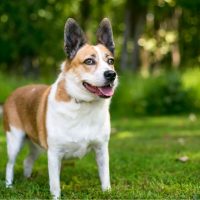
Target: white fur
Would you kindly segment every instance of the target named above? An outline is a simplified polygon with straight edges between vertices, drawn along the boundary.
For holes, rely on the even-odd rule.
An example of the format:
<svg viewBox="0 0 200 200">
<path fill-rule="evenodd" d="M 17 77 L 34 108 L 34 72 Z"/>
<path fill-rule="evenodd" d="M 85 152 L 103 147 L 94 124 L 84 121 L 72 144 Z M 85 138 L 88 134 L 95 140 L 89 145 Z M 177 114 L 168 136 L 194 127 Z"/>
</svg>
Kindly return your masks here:
<svg viewBox="0 0 200 200">
<path fill-rule="evenodd" d="M 28 178 L 31 176 L 32 172 L 33 165 L 35 161 L 38 157 L 42 149 L 35 144 L 30 141 L 28 141 L 29 143 L 29 153 L 27 157 L 24 161 L 24 176 Z"/>
<path fill-rule="evenodd" d="M 7 146 L 8 158 L 8 162 L 6 168 L 6 187 L 11 187 L 12 185 L 13 180 L 14 176 L 14 166 L 16 158 L 23 144 L 24 139 L 25 135 L 25 134 L 23 131 L 12 126 L 10 126 L 10 131 L 6 133 L 7 139 Z"/>
<path fill-rule="evenodd" d="M 24 143 L 25 138 L 25 134 L 23 130 L 17 128 L 11 125 L 10 126 L 10 132 L 9 130 L 6 134 L 7 140 L 7 144 L 8 160 L 6 168 L 6 187 L 12 187 L 13 180 L 14 176 L 14 166 L 16 159 L 16 158 L 22 147 Z M 30 151 L 27 157 L 24 161 L 24 176 L 26 177 L 30 177 L 31 175 L 34 162 L 37 158 L 42 149 L 41 149 L 38 145 L 34 144 L 29 140 L 28 142 Z"/>
<path fill-rule="evenodd" d="M 60 197 L 60 174 L 61 162 L 63 158 L 69 159 L 70 158 L 82 158 L 89 150 L 94 150 L 96 154 L 96 157 L 102 189 L 104 191 L 110 189 L 109 159 L 108 148 L 108 144 L 110 136 L 110 118 L 109 111 L 110 99 L 103 99 L 89 92 L 82 84 L 84 80 L 95 86 L 104 86 L 105 82 L 104 75 L 105 71 L 112 68 L 102 59 L 103 55 L 98 47 L 94 47 L 97 53 L 98 64 L 99 66 L 93 74 L 86 72 L 80 73 L 78 77 L 73 71 L 64 72 L 64 64 L 62 64 L 61 73 L 56 81 L 52 86 L 48 97 L 46 119 L 48 151 L 48 161 L 49 181 L 51 194 L 56 198 Z M 7 165 L 6 180 L 7 186 L 11 185 L 13 180 L 13 170 L 15 159 L 22 145 L 24 138 L 24 132 L 13 127 L 11 127 L 11 131 L 7 135 L 9 161 Z M 31 175 L 33 164 L 39 153 L 38 149 L 31 142 L 30 147 L 30 152 L 24 163 L 24 174 L 27 178 Z M 65 86 L 66 91 L 70 96 L 71 98 L 69 102 L 59 101 L 55 100 L 58 84 L 61 80 L 65 80 L 66 85 Z M 114 89 L 117 84 L 117 80 L 114 81 Z"/>
<path fill-rule="evenodd" d="M 52 87 L 48 100 L 47 118 L 46 118 L 48 137 L 48 160 L 50 184 L 50 188 L 52 195 L 56 198 L 60 196 L 60 167 L 62 158 L 82 158 L 86 153 L 92 149 L 96 152 L 96 157 L 102 189 L 104 191 L 110 189 L 109 159 L 108 150 L 108 144 L 110 136 L 110 122 L 109 109 L 110 99 L 102 99 L 86 90 L 82 85 L 83 80 L 88 82 L 93 85 L 102 86 L 105 84 L 104 72 L 112 68 L 102 59 L 103 55 L 98 47 L 95 47 L 98 58 L 98 65 L 100 65 L 93 75 L 91 73 L 85 72 L 81 74 L 81 80 L 72 70 L 65 73 L 63 71 L 54 85 Z M 68 102 L 58 102 L 55 98 L 58 82 L 63 79 L 65 79 L 66 85 L 66 90 L 70 96 L 74 97 Z M 116 79 L 115 86 L 118 84 Z M 61 69 L 63 70 L 63 64 Z"/>
<path fill-rule="evenodd" d="M 110 124 L 108 108 L 110 100 L 106 100 L 94 101 L 93 103 L 87 102 L 78 103 L 73 100 L 67 103 L 61 102 L 57 102 L 54 97 L 55 95 L 55 89 L 56 85 L 53 85 L 48 101 L 47 123 L 48 139 L 48 163 L 49 167 L 50 187 L 51 193 L 56 197 L 60 197 L 60 185 L 59 181 L 60 171 L 60 165 L 62 158 L 73 158 L 77 157 L 80 158 L 84 156 L 89 150 L 94 149 L 97 153 L 97 161 L 99 168 L 99 172 L 103 190 L 110 188 L 109 171 L 108 149 L 108 144 L 110 133 Z"/>
</svg>

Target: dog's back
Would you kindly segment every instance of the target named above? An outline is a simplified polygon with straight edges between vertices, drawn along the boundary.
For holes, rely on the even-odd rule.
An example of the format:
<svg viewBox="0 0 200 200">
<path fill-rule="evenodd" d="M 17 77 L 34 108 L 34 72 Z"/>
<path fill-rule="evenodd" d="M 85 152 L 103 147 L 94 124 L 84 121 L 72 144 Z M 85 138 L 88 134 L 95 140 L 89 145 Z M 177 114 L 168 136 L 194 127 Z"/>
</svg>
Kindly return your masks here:
<svg viewBox="0 0 200 200">
<path fill-rule="evenodd" d="M 46 112 L 47 98 L 50 88 L 49 86 L 45 85 L 30 85 L 23 87 L 19 88 L 13 92 L 7 100 L 4 106 L 4 115 L 3 119 L 5 132 L 9 132 L 11 127 L 17 128 L 27 134 L 30 139 L 35 142 L 46 148 L 47 144 L 46 145 L 45 128 L 45 120 L 44 122 Z"/>
</svg>

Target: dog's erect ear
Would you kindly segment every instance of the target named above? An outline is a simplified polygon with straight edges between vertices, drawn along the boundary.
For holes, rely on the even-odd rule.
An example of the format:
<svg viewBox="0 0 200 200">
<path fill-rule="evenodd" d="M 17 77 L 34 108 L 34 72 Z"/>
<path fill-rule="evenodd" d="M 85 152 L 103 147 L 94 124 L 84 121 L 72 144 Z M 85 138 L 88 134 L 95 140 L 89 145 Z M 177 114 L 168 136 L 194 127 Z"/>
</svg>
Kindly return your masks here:
<svg viewBox="0 0 200 200">
<path fill-rule="evenodd" d="M 111 24 L 108 18 L 104 18 L 101 22 L 97 31 L 97 42 L 103 44 L 105 46 L 114 54 L 115 45 L 113 39 L 113 34 Z"/>
<path fill-rule="evenodd" d="M 80 27 L 74 19 L 70 18 L 66 21 L 66 23 L 64 29 L 64 50 L 68 58 L 71 59 L 75 56 L 78 50 L 86 43 L 86 39 L 85 35 Z"/>
</svg>

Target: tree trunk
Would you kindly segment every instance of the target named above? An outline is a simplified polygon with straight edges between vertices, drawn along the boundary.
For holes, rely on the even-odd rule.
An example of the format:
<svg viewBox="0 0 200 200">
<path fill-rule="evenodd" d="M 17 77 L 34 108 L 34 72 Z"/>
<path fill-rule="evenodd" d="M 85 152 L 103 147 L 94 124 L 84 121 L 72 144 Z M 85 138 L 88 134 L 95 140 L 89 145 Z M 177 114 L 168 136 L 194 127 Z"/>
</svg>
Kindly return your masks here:
<svg viewBox="0 0 200 200">
<path fill-rule="evenodd" d="M 29 78 L 31 77 L 35 79 L 37 79 L 39 76 L 39 62 L 37 58 L 33 59 L 32 57 L 27 55 L 27 57 L 26 55 L 23 59 L 23 74 L 25 78 Z"/>
<path fill-rule="evenodd" d="M 132 58 L 132 66 L 133 70 L 137 70 L 139 68 L 140 52 L 140 48 L 138 42 L 138 41 L 141 36 L 142 35 L 145 23 L 145 17 L 146 17 L 145 13 L 144 13 L 139 16 L 135 26 L 135 29 L 133 39 L 133 45 L 134 49 L 133 47 Z"/>
<path fill-rule="evenodd" d="M 180 64 L 181 60 L 181 56 L 180 51 L 178 39 L 177 38 L 173 45 L 172 46 L 171 53 L 172 63 L 172 67 L 174 68 L 178 68 Z M 182 12 L 181 8 L 176 8 L 174 11 L 174 13 L 172 17 L 172 28 L 177 31 L 177 35 L 179 31 L 178 32 L 179 24 L 179 20 L 181 16 Z"/>
<path fill-rule="evenodd" d="M 128 69 L 128 65 L 127 67 L 128 61 L 128 53 L 127 46 L 128 40 L 130 33 L 130 12 L 131 11 L 127 10 L 125 12 L 125 29 L 124 31 L 123 42 L 121 56 L 121 60 L 120 67 L 122 71 L 126 71 L 124 70 Z"/>
<path fill-rule="evenodd" d="M 178 68 L 180 64 L 181 59 L 179 46 L 177 41 L 172 47 L 171 53 L 172 59 L 172 67 L 174 68 Z"/>
</svg>

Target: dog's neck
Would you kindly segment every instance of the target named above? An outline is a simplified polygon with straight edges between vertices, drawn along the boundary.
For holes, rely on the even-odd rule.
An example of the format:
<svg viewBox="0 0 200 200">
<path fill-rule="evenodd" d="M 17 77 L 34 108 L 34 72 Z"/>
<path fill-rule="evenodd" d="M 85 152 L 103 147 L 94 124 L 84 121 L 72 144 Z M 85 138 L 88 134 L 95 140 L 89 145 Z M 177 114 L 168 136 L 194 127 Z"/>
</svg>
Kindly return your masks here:
<svg viewBox="0 0 200 200">
<path fill-rule="evenodd" d="M 60 101 L 67 103 L 71 101 L 72 102 L 74 102 L 78 104 L 104 104 L 109 106 L 110 102 L 110 99 L 105 99 L 97 97 L 96 99 L 89 100 L 85 100 L 78 98 L 76 97 L 78 96 L 72 96 L 74 95 L 70 93 L 68 85 L 69 85 L 70 80 L 67 79 L 65 73 L 67 72 L 61 71 L 55 83 L 56 89 L 55 96 L 55 100 Z"/>
</svg>

